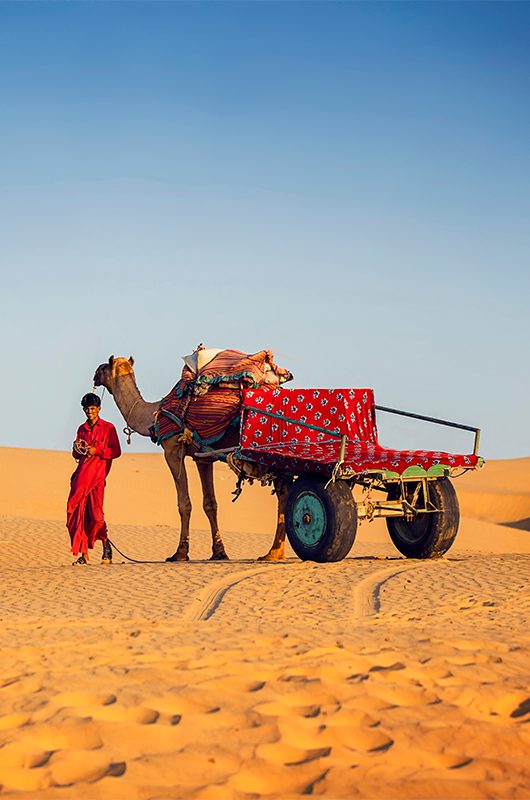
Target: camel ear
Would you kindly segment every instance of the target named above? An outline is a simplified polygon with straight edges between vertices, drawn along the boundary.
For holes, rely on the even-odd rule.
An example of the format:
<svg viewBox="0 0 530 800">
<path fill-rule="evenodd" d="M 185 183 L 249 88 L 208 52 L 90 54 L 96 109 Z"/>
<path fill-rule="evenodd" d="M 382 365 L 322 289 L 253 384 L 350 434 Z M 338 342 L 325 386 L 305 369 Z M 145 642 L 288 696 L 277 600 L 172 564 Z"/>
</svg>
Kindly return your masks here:
<svg viewBox="0 0 530 800">
<path fill-rule="evenodd" d="M 130 365 L 133 366 L 134 364 L 134 359 L 131 355 L 128 360 L 129 360 Z"/>
<path fill-rule="evenodd" d="M 111 367 L 114 361 L 114 355 L 110 355 L 109 358 L 109 362 L 108 362 Z"/>
</svg>

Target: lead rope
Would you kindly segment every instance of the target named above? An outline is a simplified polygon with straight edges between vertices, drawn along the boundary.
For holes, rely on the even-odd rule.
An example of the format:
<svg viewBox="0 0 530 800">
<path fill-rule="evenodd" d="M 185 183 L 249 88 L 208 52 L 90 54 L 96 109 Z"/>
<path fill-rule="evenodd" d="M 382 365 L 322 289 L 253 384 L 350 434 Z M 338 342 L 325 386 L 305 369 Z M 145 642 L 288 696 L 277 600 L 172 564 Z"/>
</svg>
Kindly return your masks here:
<svg viewBox="0 0 530 800">
<path fill-rule="evenodd" d="M 139 560 L 128 556 L 120 550 L 112 540 L 108 536 L 108 541 L 114 550 L 127 560 L 133 563 L 144 564 L 156 564 L 167 563 L 164 561 L 155 561 Z M 136 432 L 133 428 L 132 430 L 128 424 L 122 431 L 127 435 L 127 443 L 131 445 L 131 435 Z M 138 398 L 127 414 L 130 415 L 134 407 L 140 398 Z M 106 387 L 103 386 L 101 401 L 102 403 Z"/>
<path fill-rule="evenodd" d="M 123 427 L 123 432 L 127 437 L 127 444 L 130 445 L 131 443 L 131 437 L 133 433 L 136 433 L 135 429 L 131 428 L 128 423 L 124 429 Z M 130 419 L 130 417 L 134 408 L 141 398 L 137 398 L 127 413 L 127 415 Z"/>
<path fill-rule="evenodd" d="M 155 561 L 139 560 L 128 556 L 120 550 L 112 540 L 108 536 L 108 541 L 114 550 L 127 560 L 133 563 L 144 564 L 156 564 L 167 563 L 164 561 Z M 131 445 L 131 434 L 137 432 L 128 425 L 123 430 L 127 437 L 127 443 Z M 129 417 L 140 397 L 132 405 L 128 413 Z M 101 404 L 103 401 L 106 387 L 104 385 L 101 398 Z"/>
<path fill-rule="evenodd" d="M 165 560 L 161 561 L 157 561 L 139 560 L 128 556 L 122 552 L 110 538 L 107 539 L 111 545 L 114 550 L 119 553 L 122 557 L 131 562 L 141 564 L 162 564 L 167 562 Z"/>
<path fill-rule="evenodd" d="M 132 433 L 136 432 L 127 425 L 124 429 L 123 427 L 123 432 L 127 437 L 127 444 L 131 446 L 131 439 Z"/>
</svg>

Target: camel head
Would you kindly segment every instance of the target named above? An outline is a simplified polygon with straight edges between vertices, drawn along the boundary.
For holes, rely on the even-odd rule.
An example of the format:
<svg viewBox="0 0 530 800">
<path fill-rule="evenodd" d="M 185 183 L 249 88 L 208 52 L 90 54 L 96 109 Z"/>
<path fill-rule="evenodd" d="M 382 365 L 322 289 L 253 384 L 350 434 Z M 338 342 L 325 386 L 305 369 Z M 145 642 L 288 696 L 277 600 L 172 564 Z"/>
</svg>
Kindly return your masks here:
<svg viewBox="0 0 530 800">
<path fill-rule="evenodd" d="M 103 363 L 97 367 L 93 379 L 94 387 L 103 386 L 108 390 L 110 394 L 113 394 L 114 385 L 117 378 L 126 375 L 134 375 L 133 367 L 134 361 L 132 356 L 128 358 L 120 357 L 116 358 L 111 354 L 107 363 Z"/>
</svg>

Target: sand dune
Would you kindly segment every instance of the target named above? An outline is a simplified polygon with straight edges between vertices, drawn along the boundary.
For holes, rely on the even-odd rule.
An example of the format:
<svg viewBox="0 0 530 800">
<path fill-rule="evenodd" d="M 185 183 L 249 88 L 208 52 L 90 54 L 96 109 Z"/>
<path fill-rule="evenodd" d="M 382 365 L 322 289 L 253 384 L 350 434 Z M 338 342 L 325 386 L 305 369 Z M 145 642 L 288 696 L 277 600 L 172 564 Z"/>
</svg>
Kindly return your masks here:
<svg viewBox="0 0 530 800">
<path fill-rule="evenodd" d="M 65 514 L 65 494 L 74 464 L 69 452 L 29 450 L 0 447 L 0 471 L 3 477 L 0 486 L 0 509 L 13 516 L 63 521 Z M 114 465 L 108 483 L 106 499 L 107 518 L 118 524 L 177 526 L 176 498 L 174 485 L 161 451 L 150 454 L 124 454 Z M 521 528 L 530 517 L 530 458 L 521 459 L 489 461 L 483 469 L 455 479 L 462 515 L 466 518 Z M 268 490 L 256 485 L 247 487 L 236 503 L 232 503 L 235 477 L 225 464 L 215 464 L 215 472 L 221 527 L 228 531 L 244 530 L 265 533 L 270 531 L 275 519 L 275 502 Z M 200 488 L 196 470 L 191 463 L 189 470 L 191 497 L 196 510 L 194 522 L 198 528 L 206 524 L 206 517 L 202 514 Z"/>
<path fill-rule="evenodd" d="M 175 548 L 176 518 L 174 488 L 160 454 L 128 455 L 117 461 L 109 478 L 107 512 L 113 539 L 125 553 L 146 563 L 132 563 L 117 555 L 112 567 L 99 564 L 99 551 L 88 568 L 72 568 L 64 522 L 64 501 L 73 461 L 67 453 L 0 449 L 0 622 L 0 797 L 87 800 L 194 798 L 287 798 L 310 794 L 332 798 L 530 798 L 530 690 L 528 681 L 530 534 L 516 526 L 530 514 L 530 459 L 489 463 L 483 471 L 456 481 L 464 517 L 455 545 L 441 561 L 403 560 L 393 547 L 382 522 L 362 525 L 350 556 L 341 563 L 320 565 L 297 560 L 289 549 L 286 562 L 272 565 L 254 560 L 270 546 L 275 513 L 273 498 L 261 487 L 248 487 L 235 505 L 230 502 L 234 481 L 222 464 L 216 469 L 222 531 L 231 562 L 208 563 L 210 545 L 195 478 L 191 487 L 196 506 L 190 563 L 167 565 L 162 559 Z"/>
<path fill-rule="evenodd" d="M 506 461 L 491 461 L 480 471 L 462 476 L 455 484 L 458 488 L 461 509 L 466 516 L 530 531 L 530 485 L 528 479 L 530 472 L 530 458 L 523 458 Z"/>
</svg>

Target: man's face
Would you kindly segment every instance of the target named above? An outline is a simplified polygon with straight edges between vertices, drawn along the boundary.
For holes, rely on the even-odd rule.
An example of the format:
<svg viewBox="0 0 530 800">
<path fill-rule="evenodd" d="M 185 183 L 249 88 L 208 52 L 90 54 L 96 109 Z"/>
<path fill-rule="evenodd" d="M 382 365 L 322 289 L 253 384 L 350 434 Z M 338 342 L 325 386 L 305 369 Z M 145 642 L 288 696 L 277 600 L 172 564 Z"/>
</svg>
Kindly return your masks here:
<svg viewBox="0 0 530 800">
<path fill-rule="evenodd" d="M 98 418 L 99 417 L 100 407 L 93 405 L 88 406 L 84 407 L 84 412 L 90 425 L 94 425 Z"/>
</svg>

